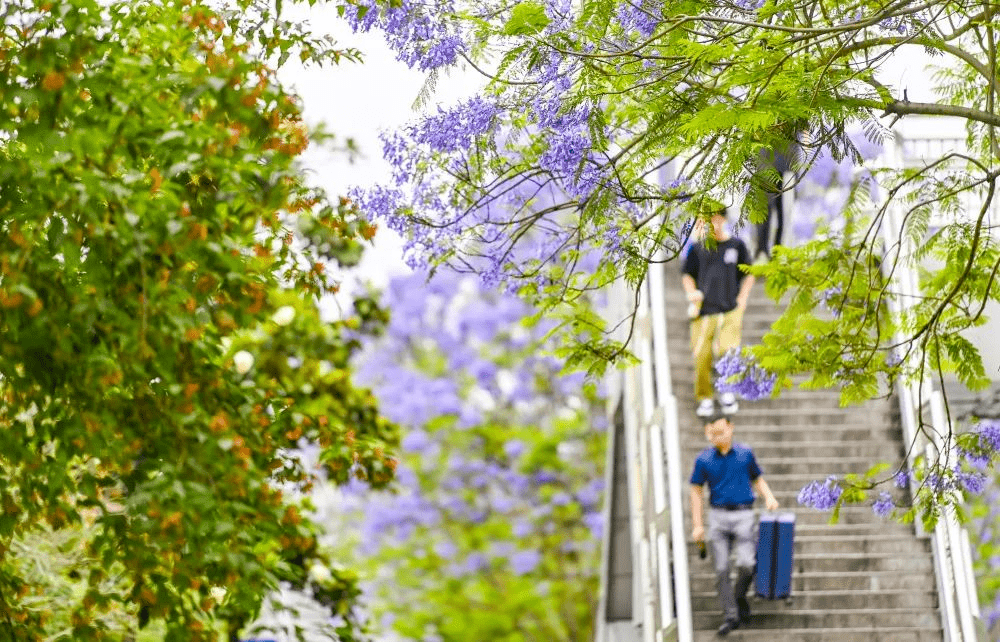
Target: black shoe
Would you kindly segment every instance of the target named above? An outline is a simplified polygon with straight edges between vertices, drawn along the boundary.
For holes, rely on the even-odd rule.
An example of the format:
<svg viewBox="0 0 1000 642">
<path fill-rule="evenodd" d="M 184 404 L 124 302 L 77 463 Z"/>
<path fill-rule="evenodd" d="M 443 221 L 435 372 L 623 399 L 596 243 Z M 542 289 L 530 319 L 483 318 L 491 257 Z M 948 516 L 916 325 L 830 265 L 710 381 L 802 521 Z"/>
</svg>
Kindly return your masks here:
<svg viewBox="0 0 1000 642">
<path fill-rule="evenodd" d="M 748 600 L 745 596 L 737 597 L 738 616 L 741 623 L 748 621 L 751 615 L 751 612 Z"/>
<path fill-rule="evenodd" d="M 739 628 L 740 622 L 737 620 L 727 620 L 719 627 L 717 634 L 721 637 L 727 636 L 732 630 Z"/>
</svg>

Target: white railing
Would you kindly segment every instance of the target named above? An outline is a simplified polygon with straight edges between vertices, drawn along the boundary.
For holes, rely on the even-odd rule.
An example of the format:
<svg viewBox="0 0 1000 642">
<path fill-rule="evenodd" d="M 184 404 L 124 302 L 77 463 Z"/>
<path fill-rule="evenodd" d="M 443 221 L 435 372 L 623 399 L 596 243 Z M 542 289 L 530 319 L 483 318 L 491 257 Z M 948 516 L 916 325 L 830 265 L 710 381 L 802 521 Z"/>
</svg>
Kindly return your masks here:
<svg viewBox="0 0 1000 642">
<path fill-rule="evenodd" d="M 953 510 L 947 509 L 942 513 L 931 536 L 944 633 L 946 642 L 976 642 L 975 618 L 980 616 L 967 531 L 961 527 Z M 941 392 L 935 389 L 934 382 L 928 377 L 922 381 L 897 383 L 904 442 L 907 452 L 907 465 L 912 471 L 919 456 L 924 455 L 927 461 L 955 457 L 953 441 L 945 443 L 944 435 L 952 434 L 952 427 L 944 410 Z M 912 248 L 907 237 L 901 233 L 903 212 L 897 202 L 889 206 L 881 226 L 886 253 L 883 265 L 891 275 L 895 295 L 889 302 L 891 312 L 900 314 L 917 301 L 920 293 L 917 269 L 912 262 Z M 895 139 L 887 145 L 884 160 L 890 168 L 903 168 L 921 162 L 922 151 L 940 152 L 944 150 L 964 149 L 964 140 L 938 137 L 905 138 L 898 132 Z M 921 419 L 929 416 L 929 430 L 921 430 Z M 917 535 L 924 534 L 920 519 L 914 521 Z M 896 336 L 896 344 L 903 340 L 903 336 Z M 933 435 L 931 440 L 925 439 L 927 434 Z"/>
<path fill-rule="evenodd" d="M 686 538 L 683 513 L 683 480 L 676 400 L 672 390 L 667 342 L 664 264 L 655 262 L 650 265 L 647 279 L 641 286 L 630 347 L 639 359 L 639 364 L 622 372 L 612 373 L 608 388 L 616 395 L 620 390 L 623 407 L 629 502 L 633 583 L 632 624 L 641 629 L 644 642 L 661 642 L 665 640 L 692 641 L 693 635 Z M 620 288 L 613 295 L 612 311 L 620 318 L 631 312 L 634 293 Z M 602 568 L 601 605 L 605 608 L 608 586 L 609 557 L 606 551 Z M 611 638 L 606 623 L 598 621 L 598 642 L 606 642 Z M 605 523 L 610 528 L 611 513 L 605 509 Z M 608 474 L 609 485 L 615 480 Z"/>
<path fill-rule="evenodd" d="M 650 266 L 646 284 L 651 293 L 650 302 L 651 308 L 653 361 L 655 370 L 656 390 L 663 423 L 652 426 L 653 433 L 658 434 L 662 431 L 667 471 L 667 493 L 669 501 L 670 540 L 673 544 L 673 588 L 676 610 L 676 623 L 677 639 L 681 642 L 687 642 L 693 639 L 693 630 L 686 537 L 683 514 L 683 480 L 677 402 L 673 393 L 667 342 L 666 305 L 664 298 L 666 288 L 664 275 L 665 269 L 664 257 L 661 253 Z M 669 569 L 661 569 L 661 581 L 665 581 Z"/>
</svg>

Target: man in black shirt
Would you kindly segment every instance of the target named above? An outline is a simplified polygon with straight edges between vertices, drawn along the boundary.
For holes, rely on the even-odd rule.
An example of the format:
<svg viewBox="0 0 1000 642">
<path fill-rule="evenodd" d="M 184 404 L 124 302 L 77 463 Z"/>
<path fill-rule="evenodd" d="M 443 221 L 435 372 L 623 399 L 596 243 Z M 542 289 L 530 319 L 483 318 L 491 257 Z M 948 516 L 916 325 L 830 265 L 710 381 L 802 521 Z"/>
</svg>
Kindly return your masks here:
<svg viewBox="0 0 1000 642">
<path fill-rule="evenodd" d="M 726 230 L 726 207 L 716 201 L 706 199 L 702 204 L 702 211 L 711 213 L 711 248 L 708 241 L 693 245 L 684 262 L 682 281 L 688 301 L 693 305 L 691 327 L 691 346 L 696 368 L 695 397 L 698 403 L 696 413 L 703 418 L 714 413 L 714 389 L 712 383 L 713 358 L 740 345 L 743 314 L 755 278 L 741 271 L 739 265 L 750 265 L 750 256 L 746 246 L 741 240 L 730 236 Z M 722 412 L 732 413 L 739 409 L 733 393 L 724 393 L 720 398 Z"/>
</svg>

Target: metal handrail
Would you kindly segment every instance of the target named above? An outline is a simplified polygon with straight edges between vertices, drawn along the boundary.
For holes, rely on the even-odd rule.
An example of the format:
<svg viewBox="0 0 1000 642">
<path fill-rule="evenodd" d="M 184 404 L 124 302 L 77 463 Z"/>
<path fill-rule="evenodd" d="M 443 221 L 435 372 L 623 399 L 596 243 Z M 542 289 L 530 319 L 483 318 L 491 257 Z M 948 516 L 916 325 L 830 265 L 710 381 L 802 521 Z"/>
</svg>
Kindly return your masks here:
<svg viewBox="0 0 1000 642">
<path fill-rule="evenodd" d="M 942 625 L 947 642 L 976 642 L 975 618 L 979 616 L 979 609 L 967 540 L 969 535 L 960 526 L 953 509 L 946 509 L 938 521 L 931 536 L 933 556 L 942 613 Z M 928 461 L 948 453 L 941 434 L 951 434 L 949 419 L 944 411 L 941 393 L 936 390 L 932 379 L 911 383 L 897 381 L 902 427 L 908 454 L 907 467 L 912 470 L 915 466 L 917 457 L 923 452 Z M 889 205 L 882 226 L 885 248 L 897 248 L 883 263 L 885 270 L 898 261 L 902 263 L 888 276 L 895 284 L 898 295 L 889 301 L 891 311 L 897 315 L 913 304 L 919 295 L 919 278 L 915 267 L 904 265 L 911 254 L 907 237 L 903 235 L 898 207 Z M 934 439 L 928 444 L 918 429 L 923 409 L 919 401 L 922 397 L 927 399 Z M 898 132 L 885 161 L 893 168 L 903 167 L 903 137 Z M 914 520 L 917 535 L 924 535 L 921 520 Z M 904 337 L 897 333 L 896 342 L 901 343 Z"/>
<path fill-rule="evenodd" d="M 663 409 L 664 424 L 662 430 L 667 470 L 667 487 L 670 509 L 670 532 L 673 566 L 673 584 L 677 618 L 677 633 L 679 642 L 686 642 L 693 639 L 693 628 L 688 563 L 683 515 L 683 506 L 679 427 L 676 397 L 673 393 L 667 344 L 666 304 L 664 299 L 665 287 L 663 255 L 656 257 L 661 260 L 650 263 L 647 279 L 650 291 L 653 350 L 659 406 Z"/>
</svg>

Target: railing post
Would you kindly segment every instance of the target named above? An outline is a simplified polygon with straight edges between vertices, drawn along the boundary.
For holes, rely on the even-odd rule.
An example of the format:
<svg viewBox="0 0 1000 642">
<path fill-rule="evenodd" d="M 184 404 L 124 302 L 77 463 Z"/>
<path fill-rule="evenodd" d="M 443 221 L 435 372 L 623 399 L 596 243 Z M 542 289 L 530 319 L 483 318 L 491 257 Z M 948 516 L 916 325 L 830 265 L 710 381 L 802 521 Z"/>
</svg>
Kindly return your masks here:
<svg viewBox="0 0 1000 642">
<path fill-rule="evenodd" d="M 670 525 L 670 539 L 673 567 L 674 600 L 676 607 L 677 632 L 678 642 L 691 642 L 693 638 L 693 622 L 691 610 L 690 583 L 685 529 L 683 515 L 683 480 L 681 468 L 681 452 L 676 398 L 673 393 L 667 342 L 664 266 L 662 252 L 657 254 L 648 271 L 652 325 L 653 359 L 656 377 L 657 405 L 662 409 L 664 449 L 666 459 L 667 489 Z"/>
<path fill-rule="evenodd" d="M 949 507 L 943 511 L 935 530 L 944 532 L 945 552 L 951 568 L 950 577 L 953 583 L 957 606 L 957 619 L 960 626 L 963 640 L 974 642 L 976 638 L 971 601 L 968 593 L 969 583 L 968 579 L 969 569 L 965 567 L 960 536 L 960 529 L 954 509 Z M 938 391 L 932 391 L 929 404 L 936 445 L 936 456 L 950 461 L 957 456 L 955 445 L 946 443 L 939 435 L 952 433 L 952 428 L 944 411 L 942 394 Z"/>
</svg>

